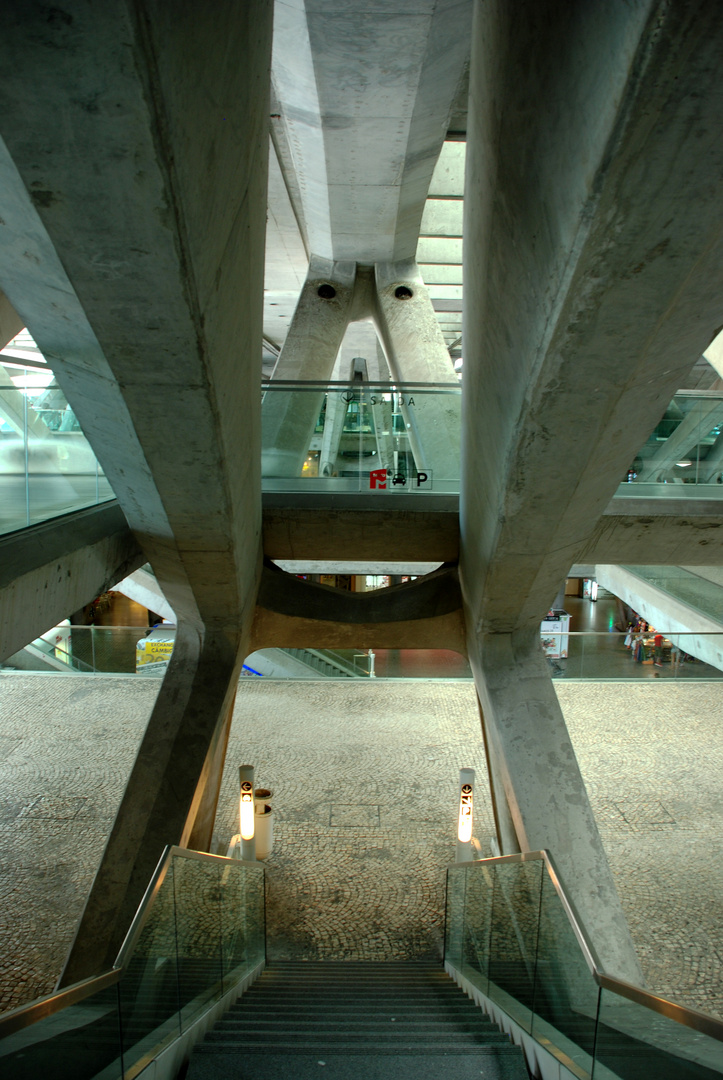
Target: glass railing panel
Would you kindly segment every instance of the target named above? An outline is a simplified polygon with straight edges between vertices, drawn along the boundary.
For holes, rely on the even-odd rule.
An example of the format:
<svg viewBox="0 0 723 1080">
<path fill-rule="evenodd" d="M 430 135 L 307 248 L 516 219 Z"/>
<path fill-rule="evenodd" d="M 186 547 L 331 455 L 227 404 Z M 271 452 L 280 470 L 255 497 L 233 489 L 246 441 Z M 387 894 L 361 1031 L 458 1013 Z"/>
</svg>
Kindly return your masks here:
<svg viewBox="0 0 723 1080">
<path fill-rule="evenodd" d="M 74 661 L 84 665 L 86 670 L 104 673 L 134 673 L 137 669 L 139 655 L 143 653 L 143 648 L 138 648 L 139 644 L 144 642 L 150 632 L 148 627 L 118 626 L 70 626 L 70 647 Z"/>
<path fill-rule="evenodd" d="M 465 970 L 464 949 L 465 905 L 467 878 L 466 868 L 464 864 L 449 866 L 447 873 L 446 897 L 445 938 L 445 960 L 474 981 L 474 972 Z M 486 984 L 480 987 L 486 994 Z M 483 962 L 486 970 L 486 954 Z"/>
<path fill-rule="evenodd" d="M 271 381 L 263 384 L 262 415 L 262 482 L 264 491 L 374 493 L 382 498 L 390 492 L 413 495 L 420 493 L 455 494 L 459 493 L 461 390 L 459 384 L 361 384 L 293 383 Z"/>
<path fill-rule="evenodd" d="M 552 679 L 572 679 L 636 681 L 690 680 L 715 681 L 723 678 L 723 633 L 683 633 L 661 630 L 662 644 L 656 647 L 654 633 L 645 633 L 640 641 L 638 636 L 621 633 L 587 632 L 566 634 L 566 655 L 548 656 Z M 545 633 L 545 642 L 555 638 L 561 639 L 563 635 Z"/>
<path fill-rule="evenodd" d="M 723 1042 L 606 988 L 601 988 L 599 1020 L 595 1050 L 594 1080 L 606 1080 L 610 1077 L 617 1077 L 621 1080 L 638 1080 L 642 1077 L 653 1077 L 657 1080 L 713 1080 L 723 1075 Z"/>
<path fill-rule="evenodd" d="M 540 1042 L 548 1041 L 577 1065 L 579 1078 L 591 1077 L 599 989 L 582 951 L 566 910 L 549 875 L 545 872 L 542 877 L 539 933 L 534 997 L 533 1036 Z"/>
<path fill-rule="evenodd" d="M 137 1063 L 180 1034 L 178 973 L 174 887 L 175 868 L 171 862 L 157 892 L 120 984 L 121 1025 L 125 1069 Z"/>
<path fill-rule="evenodd" d="M 700 496 L 711 498 L 723 498 L 723 394 L 711 391 L 698 392 L 679 392 L 669 405 L 664 416 L 638 452 L 617 492 L 617 498 L 647 496 L 669 498 Z"/>
<path fill-rule="evenodd" d="M 265 959 L 264 870 L 239 862 L 230 861 L 224 865 L 220 874 L 220 896 L 222 971 L 225 989 L 249 972 Z"/>
<path fill-rule="evenodd" d="M 678 566 L 634 565 L 627 565 L 622 568 L 629 571 L 668 595 L 685 603 L 713 619 L 723 623 L 723 587 L 695 573 Z"/>
<path fill-rule="evenodd" d="M 119 985 L 115 983 L 5 1038 L 0 1041 L 0 1075 L 5 1080 L 39 1080 L 45 1078 L 56 1080 L 88 1080 L 102 1076 L 104 1080 L 122 1080 L 122 1071 L 118 997 Z"/>
<path fill-rule="evenodd" d="M 531 1031 L 534 1002 L 534 985 L 540 903 L 540 890 L 543 865 L 540 860 L 528 862 L 498 862 L 494 868 L 494 877 L 488 971 L 489 977 L 488 996 L 495 1001 L 526 1031 Z"/>
<path fill-rule="evenodd" d="M 41 390 L 31 385 L 23 386 L 21 375 L 17 386 L 0 385 L 0 533 L 9 532 L 113 498 L 113 492 L 61 390 L 54 384 Z"/>
<path fill-rule="evenodd" d="M 221 860 L 212 859 L 197 860 L 192 857 L 178 855 L 173 858 L 178 966 L 178 983 L 181 1012 L 181 1025 L 184 1030 L 223 993 L 222 973 L 221 924 Z"/>
<path fill-rule="evenodd" d="M 489 994 L 490 964 L 490 944 L 493 910 L 495 876 L 493 871 L 486 868 L 467 869 L 464 902 L 464 920 L 461 947 L 462 971 L 484 994 Z"/>
</svg>

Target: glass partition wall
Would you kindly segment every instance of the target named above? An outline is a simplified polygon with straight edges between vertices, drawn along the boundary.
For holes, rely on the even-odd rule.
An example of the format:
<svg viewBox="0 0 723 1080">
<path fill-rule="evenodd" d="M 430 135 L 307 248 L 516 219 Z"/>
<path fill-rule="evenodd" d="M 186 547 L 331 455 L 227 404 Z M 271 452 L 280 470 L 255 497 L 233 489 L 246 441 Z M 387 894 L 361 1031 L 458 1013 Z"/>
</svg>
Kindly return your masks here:
<svg viewBox="0 0 723 1080">
<path fill-rule="evenodd" d="M 382 498 L 387 494 L 458 494 L 460 474 L 460 418 L 461 388 L 459 384 L 329 383 L 270 381 L 263 383 L 262 418 L 262 474 L 264 491 L 374 492 Z"/>
<path fill-rule="evenodd" d="M 62 391 L 54 381 L 44 386 L 51 373 L 27 369 L 0 368 L 3 377 L 0 382 L 0 533 L 5 533 L 113 498 L 112 490 Z"/>
</svg>

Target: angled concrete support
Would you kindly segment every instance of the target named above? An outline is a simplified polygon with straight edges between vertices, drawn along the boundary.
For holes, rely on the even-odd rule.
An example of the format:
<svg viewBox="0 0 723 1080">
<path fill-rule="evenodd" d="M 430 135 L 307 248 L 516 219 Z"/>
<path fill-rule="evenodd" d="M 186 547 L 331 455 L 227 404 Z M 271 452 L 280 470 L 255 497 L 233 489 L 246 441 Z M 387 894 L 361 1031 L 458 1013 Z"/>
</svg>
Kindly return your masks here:
<svg viewBox="0 0 723 1080">
<path fill-rule="evenodd" d="M 571 565 L 583 552 L 630 462 L 720 325 L 723 252 L 723 209 L 719 196 L 723 151 L 717 132 L 723 97 L 718 69 L 723 27 L 717 11 L 703 0 L 685 4 L 615 0 L 603 5 L 545 0 L 513 5 L 500 0 L 477 2 L 473 30 L 465 196 L 465 345 L 460 577 L 465 604 L 469 651 L 488 732 L 521 845 L 549 848 L 607 970 L 638 982 L 639 970 L 555 693 L 539 648 L 539 623 Z"/>
<path fill-rule="evenodd" d="M 200 633 L 194 627 L 181 623 L 177 630 L 173 656 L 151 716 L 66 963 L 58 985 L 65 986 L 111 967 L 144 891 L 167 842 L 187 845 L 202 806 L 204 770 L 210 778 L 215 756 L 214 744 L 223 743 L 224 729 L 247 647 L 247 638 L 223 633 Z"/>
<path fill-rule="evenodd" d="M 193 2 L 92 5 L 70 0 L 55 19 L 41 2 L 9 4 L 0 58 L 12 75 L 0 86 L 0 213 L 6 229 L 0 255 L 0 282 L 45 355 L 51 358 L 59 381 L 179 622 L 174 657 L 161 688 L 66 968 L 63 983 L 97 972 L 111 963 L 165 843 L 187 840 L 203 797 L 203 781 L 247 646 L 261 568 L 260 407 L 253 391 L 260 369 L 272 7 L 269 0 L 199 6 Z"/>
<path fill-rule="evenodd" d="M 306 281 L 302 290 L 287 337 L 274 370 L 274 380 L 327 381 L 331 378 L 335 361 L 351 316 L 356 276 L 356 263 L 340 263 L 312 256 Z M 323 392 L 267 391 L 262 408 L 262 476 L 290 477 L 300 476 L 311 437 L 323 400 Z"/>
<path fill-rule="evenodd" d="M 394 380 L 400 383 L 431 382 L 456 383 L 457 378 L 427 290 L 415 260 L 407 260 L 391 263 L 377 263 L 375 267 L 374 290 L 374 320 Z M 415 394 L 413 407 L 406 398 L 402 407 L 409 432 L 417 469 L 431 473 L 434 480 L 459 478 L 460 462 L 460 399 L 455 396 L 427 395 Z"/>
<path fill-rule="evenodd" d="M 488 748 L 495 764 L 495 786 L 502 785 L 516 835 L 523 850 L 549 849 L 577 912 L 607 972 L 641 985 L 642 974 L 568 733 L 535 630 L 514 635 L 497 634 L 469 640 L 470 658 L 482 707 Z"/>
<path fill-rule="evenodd" d="M 183 841 L 185 846 L 194 850 L 209 852 L 212 839 L 230 733 L 232 724 L 237 690 L 234 688 L 225 716 L 221 718 L 215 729 L 197 785 L 196 795 L 183 832 Z"/>
</svg>

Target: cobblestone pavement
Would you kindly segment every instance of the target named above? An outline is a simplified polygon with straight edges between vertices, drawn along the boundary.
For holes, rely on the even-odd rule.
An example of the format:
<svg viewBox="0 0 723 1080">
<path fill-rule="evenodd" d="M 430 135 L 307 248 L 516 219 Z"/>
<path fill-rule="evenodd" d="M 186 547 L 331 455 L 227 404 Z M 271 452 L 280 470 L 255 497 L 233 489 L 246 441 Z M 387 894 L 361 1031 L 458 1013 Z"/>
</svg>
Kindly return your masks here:
<svg viewBox="0 0 723 1080">
<path fill-rule="evenodd" d="M 216 842 L 223 846 L 235 829 L 238 764 L 254 763 L 258 784 L 272 788 L 277 843 L 267 864 L 269 884 L 269 953 L 271 957 L 406 958 L 437 956 L 441 950 L 445 864 L 453 858 L 458 767 L 476 767 L 475 833 L 485 845 L 493 829 L 474 694 L 469 682 L 241 681 L 221 799 Z M 723 808 L 720 780 L 723 764 L 721 690 L 717 684 L 567 683 L 556 685 L 649 985 L 657 992 L 723 1017 L 723 870 L 719 855 Z M 129 677 L 0 676 L 0 1010 L 52 990 L 158 686 Z"/>
</svg>

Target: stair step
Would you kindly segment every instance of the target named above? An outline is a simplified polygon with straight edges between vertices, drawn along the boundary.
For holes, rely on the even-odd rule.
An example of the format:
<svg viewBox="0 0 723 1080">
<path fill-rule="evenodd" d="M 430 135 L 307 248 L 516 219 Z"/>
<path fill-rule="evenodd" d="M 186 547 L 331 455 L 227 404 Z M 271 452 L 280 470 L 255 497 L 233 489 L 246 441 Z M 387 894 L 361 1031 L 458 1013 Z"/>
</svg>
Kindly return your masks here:
<svg viewBox="0 0 723 1080">
<path fill-rule="evenodd" d="M 204 1077 L 200 1063 L 207 1056 L 214 1077 L 233 1074 L 233 1061 L 247 1055 L 286 1061 L 284 1076 L 295 1075 L 292 1063 L 295 1057 L 311 1061 L 311 1056 L 352 1055 L 357 1063 L 367 1056 L 381 1063 L 385 1058 L 417 1060 L 427 1076 L 427 1062 L 422 1067 L 420 1059 L 480 1060 L 480 1055 L 503 1055 L 505 1061 L 520 1063 L 522 1072 L 510 1064 L 509 1076 L 524 1076 L 520 1051 L 448 977 L 437 962 L 288 961 L 271 964 L 207 1035 L 205 1041 L 195 1049 L 191 1076 Z M 396 1066 L 388 1065 L 388 1076 L 394 1075 Z M 404 1075 L 413 1075 L 412 1065 Z"/>
<path fill-rule="evenodd" d="M 395 1052 L 427 1052 L 440 1053 L 461 1052 L 473 1053 L 481 1047 L 503 1048 L 510 1044 L 503 1044 L 495 1040 L 463 1039 L 453 1040 L 445 1038 L 427 1039 L 412 1037 L 394 1040 L 381 1037 L 367 1037 L 355 1039 L 345 1036 L 338 1036 L 333 1039 L 299 1039 L 295 1038 L 249 1039 L 242 1042 L 211 1039 L 207 1037 L 198 1049 L 206 1052 L 235 1051 L 242 1055 L 255 1050 L 265 1049 L 269 1052 L 310 1051 L 321 1054 L 355 1050 L 380 1053 Z"/>
</svg>

